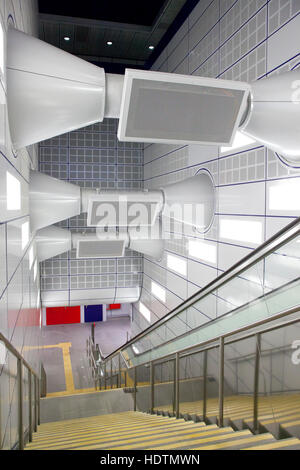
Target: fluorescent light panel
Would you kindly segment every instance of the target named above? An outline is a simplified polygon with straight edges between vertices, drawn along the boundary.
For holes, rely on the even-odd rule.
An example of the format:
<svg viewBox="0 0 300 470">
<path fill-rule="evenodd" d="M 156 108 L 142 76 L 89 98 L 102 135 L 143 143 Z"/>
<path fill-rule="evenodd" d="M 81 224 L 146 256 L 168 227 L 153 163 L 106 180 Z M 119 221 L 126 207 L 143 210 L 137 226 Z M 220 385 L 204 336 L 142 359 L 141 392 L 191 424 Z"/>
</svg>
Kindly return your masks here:
<svg viewBox="0 0 300 470">
<path fill-rule="evenodd" d="M 213 264 L 216 264 L 217 260 L 217 249 L 216 245 L 202 241 L 198 240 L 189 240 L 188 245 L 188 251 L 190 256 L 206 261 Z"/>
<path fill-rule="evenodd" d="M 186 260 L 184 260 L 176 256 L 175 256 L 168 254 L 167 257 L 167 267 L 176 272 L 184 276 L 188 275 L 187 274 L 187 264 Z"/>
<path fill-rule="evenodd" d="M 151 322 L 151 313 L 149 309 L 141 302 L 139 302 L 139 310 L 140 312 L 149 323 Z"/>
<path fill-rule="evenodd" d="M 272 183 L 269 187 L 269 199 L 268 197 L 269 210 L 292 211 L 290 210 L 300 211 L 300 182 L 299 177 L 295 179 L 291 179 L 287 182 L 280 182 Z"/>
<path fill-rule="evenodd" d="M 7 210 L 20 210 L 21 208 L 21 184 L 19 180 L 9 172 L 6 172 L 7 195 Z"/>
<path fill-rule="evenodd" d="M 40 306 L 40 293 L 38 290 L 37 299 L 37 307 L 39 310 Z"/>
<path fill-rule="evenodd" d="M 238 131 L 237 131 L 234 138 L 232 146 L 228 147 L 226 146 L 221 146 L 220 149 L 220 153 L 226 153 L 232 150 L 233 150 L 247 146 L 256 142 L 256 141 Z"/>
<path fill-rule="evenodd" d="M 135 354 L 139 354 L 139 352 L 138 348 L 134 345 L 132 345 L 132 348 L 135 353 Z"/>
<path fill-rule="evenodd" d="M 1 74 L 4 74 L 4 59 L 5 55 L 4 48 L 4 34 L 3 27 L 0 21 L 0 70 Z"/>
<path fill-rule="evenodd" d="M 35 260 L 34 267 L 34 281 L 36 281 L 37 275 L 37 260 Z"/>
<path fill-rule="evenodd" d="M 0 342 L 0 365 L 5 365 L 6 361 L 6 348 L 5 344 L 1 341 Z"/>
<path fill-rule="evenodd" d="M 151 287 L 151 291 L 155 297 L 156 297 L 160 300 L 165 303 L 166 301 L 166 293 L 165 289 L 160 286 L 154 282 L 152 280 Z"/>
<path fill-rule="evenodd" d="M 220 237 L 236 241 L 253 243 L 258 244 L 262 243 L 263 239 L 263 226 L 261 222 L 257 221 L 226 219 L 220 218 Z"/>
<path fill-rule="evenodd" d="M 23 223 L 21 228 L 22 240 L 22 250 L 26 247 L 29 241 L 29 222 L 24 222 L 26 223 Z"/>
<path fill-rule="evenodd" d="M 31 246 L 31 248 L 29 250 L 29 268 L 30 270 L 33 264 L 34 258 L 34 253 L 33 246 Z"/>
</svg>

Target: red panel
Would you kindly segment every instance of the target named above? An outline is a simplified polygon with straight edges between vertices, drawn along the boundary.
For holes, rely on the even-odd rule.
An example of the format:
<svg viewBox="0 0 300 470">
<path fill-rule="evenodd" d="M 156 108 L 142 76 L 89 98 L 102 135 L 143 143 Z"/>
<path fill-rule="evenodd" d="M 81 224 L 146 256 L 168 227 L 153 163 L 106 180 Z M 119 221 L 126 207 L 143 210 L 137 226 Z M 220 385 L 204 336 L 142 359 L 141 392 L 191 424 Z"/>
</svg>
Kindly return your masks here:
<svg viewBox="0 0 300 470">
<path fill-rule="evenodd" d="M 67 324 L 80 323 L 81 319 L 80 310 L 80 306 L 73 307 L 52 307 L 46 308 L 46 325 Z"/>
<path fill-rule="evenodd" d="M 108 308 L 106 309 L 109 310 L 116 310 L 121 308 L 121 304 L 109 304 Z"/>
</svg>

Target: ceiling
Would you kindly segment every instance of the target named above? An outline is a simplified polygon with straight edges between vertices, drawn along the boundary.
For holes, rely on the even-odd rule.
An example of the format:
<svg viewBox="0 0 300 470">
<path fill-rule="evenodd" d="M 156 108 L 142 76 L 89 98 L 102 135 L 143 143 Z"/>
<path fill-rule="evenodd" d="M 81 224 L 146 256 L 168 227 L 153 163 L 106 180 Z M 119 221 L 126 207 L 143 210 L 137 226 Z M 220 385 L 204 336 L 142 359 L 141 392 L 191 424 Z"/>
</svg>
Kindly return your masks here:
<svg viewBox="0 0 300 470">
<path fill-rule="evenodd" d="M 147 64 L 151 58 L 157 56 L 158 49 L 163 39 L 174 24 L 190 0 L 151 0 L 151 2 L 116 0 L 112 2 L 87 0 L 83 2 L 48 0 L 39 0 L 39 17 L 40 39 L 97 65 L 104 66 L 107 72 L 124 73 L 125 67 L 142 68 L 147 68 Z M 154 46 L 154 49 L 149 49 L 149 46 Z M 70 38 L 66 42 L 65 38 Z M 111 45 L 106 44 L 110 41 Z"/>
<path fill-rule="evenodd" d="M 104 1 L 88 1 L 75 3 L 74 1 L 48 0 L 39 0 L 39 9 L 40 13 L 68 16 L 90 19 L 116 22 L 151 26 L 166 2 L 165 0 L 151 0 L 151 2 L 133 1 L 116 1 L 112 2 Z"/>
</svg>

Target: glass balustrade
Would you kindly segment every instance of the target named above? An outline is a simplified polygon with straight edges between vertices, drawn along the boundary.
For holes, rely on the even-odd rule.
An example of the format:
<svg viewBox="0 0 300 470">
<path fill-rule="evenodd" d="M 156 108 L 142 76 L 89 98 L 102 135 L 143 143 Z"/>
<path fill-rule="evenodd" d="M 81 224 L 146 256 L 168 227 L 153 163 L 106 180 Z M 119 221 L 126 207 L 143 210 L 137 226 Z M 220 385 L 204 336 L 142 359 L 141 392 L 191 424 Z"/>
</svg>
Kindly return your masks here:
<svg viewBox="0 0 300 470">
<path fill-rule="evenodd" d="M 135 410 L 166 414 L 187 419 L 202 420 L 208 423 L 240 429 L 248 427 L 254 432 L 271 431 L 279 436 L 285 432 L 281 426 L 284 422 L 288 427 L 294 428 L 300 424 L 300 303 L 299 299 L 300 269 L 300 220 L 298 219 L 221 276 L 128 343 L 104 362 L 109 381 L 118 376 L 117 385 L 129 388 L 134 397 Z"/>
</svg>

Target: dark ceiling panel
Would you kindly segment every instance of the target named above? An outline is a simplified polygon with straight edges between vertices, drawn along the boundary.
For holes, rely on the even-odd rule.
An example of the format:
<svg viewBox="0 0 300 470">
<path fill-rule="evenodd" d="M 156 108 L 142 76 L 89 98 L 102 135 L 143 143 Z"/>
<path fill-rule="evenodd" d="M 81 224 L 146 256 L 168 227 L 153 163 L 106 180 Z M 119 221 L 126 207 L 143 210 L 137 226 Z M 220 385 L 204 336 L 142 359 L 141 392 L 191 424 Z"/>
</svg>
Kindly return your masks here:
<svg viewBox="0 0 300 470">
<path fill-rule="evenodd" d="M 123 1 L 125 0 L 103 1 L 87 0 L 80 2 L 74 2 L 74 0 L 39 0 L 39 9 L 40 13 L 66 16 L 116 22 L 149 26 L 153 24 L 161 9 L 167 0 L 152 0 L 148 2 L 137 0 Z"/>
<path fill-rule="evenodd" d="M 124 70 L 124 64 L 130 67 L 142 67 L 149 68 L 148 64 L 153 62 L 153 55 L 158 56 L 167 41 L 163 40 L 174 22 L 178 28 L 177 18 L 181 15 L 181 21 L 188 15 L 190 8 L 198 0 L 165 0 L 146 2 L 141 0 L 137 2 L 133 1 L 111 2 L 103 0 L 84 0 L 81 5 L 74 1 L 66 1 L 40 0 L 41 10 L 40 17 L 40 39 L 93 63 L 102 64 L 112 63 L 115 70 L 118 62 L 121 66 L 120 70 Z M 111 9 L 111 17 L 101 15 L 101 19 L 87 19 L 86 14 L 92 4 L 93 8 Z M 138 24 L 134 24 L 137 20 L 135 15 L 142 11 L 145 16 L 150 15 L 145 22 L 140 16 Z M 127 17 L 118 22 L 120 13 L 126 8 Z M 185 10 L 184 18 L 181 14 L 181 10 Z M 108 41 L 112 41 L 112 45 L 107 45 Z M 64 16 L 60 13 L 65 13 L 69 16 Z M 113 20 L 108 22 L 107 18 Z M 76 17 L 77 13 L 81 17 Z M 150 23 L 154 17 L 154 22 Z"/>
</svg>

